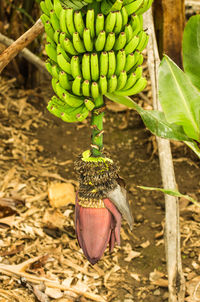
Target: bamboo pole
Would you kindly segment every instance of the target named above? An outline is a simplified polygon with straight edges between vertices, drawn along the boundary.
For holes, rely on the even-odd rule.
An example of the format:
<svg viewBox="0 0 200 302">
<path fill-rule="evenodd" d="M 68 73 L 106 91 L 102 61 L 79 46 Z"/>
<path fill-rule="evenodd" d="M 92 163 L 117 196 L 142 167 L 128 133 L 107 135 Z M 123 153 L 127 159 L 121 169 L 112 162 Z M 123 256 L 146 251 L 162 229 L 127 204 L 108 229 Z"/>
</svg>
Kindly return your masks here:
<svg viewBox="0 0 200 302">
<path fill-rule="evenodd" d="M 179 203 L 178 198 L 169 195 L 165 195 L 165 244 L 167 263 L 169 298 L 169 302 L 184 302 L 185 292 L 185 282 L 182 270 L 181 254 L 180 249 L 180 239 L 179 216 Z M 148 29 L 149 36 L 150 36 L 147 50 L 148 54 L 148 65 L 152 86 L 153 104 L 154 110 L 162 110 L 161 106 L 158 99 L 158 69 L 160 62 L 154 27 L 154 24 L 152 14 L 152 8 L 144 16 L 145 25 Z M 161 138 L 157 137 L 158 151 L 163 185 L 165 189 L 172 189 L 177 190 L 173 164 L 171 150 L 169 141 Z"/>
</svg>

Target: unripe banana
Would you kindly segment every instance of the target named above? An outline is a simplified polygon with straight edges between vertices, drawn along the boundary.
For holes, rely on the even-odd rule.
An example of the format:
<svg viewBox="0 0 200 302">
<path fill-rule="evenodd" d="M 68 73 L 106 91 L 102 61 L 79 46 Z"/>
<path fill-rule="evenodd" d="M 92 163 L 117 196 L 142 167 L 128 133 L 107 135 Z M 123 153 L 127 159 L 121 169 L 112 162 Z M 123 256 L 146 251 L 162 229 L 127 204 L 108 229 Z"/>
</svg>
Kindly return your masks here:
<svg viewBox="0 0 200 302">
<path fill-rule="evenodd" d="M 53 5 L 51 0 L 45 0 L 45 4 L 47 8 L 49 11 L 53 9 Z"/>
<path fill-rule="evenodd" d="M 137 49 L 140 51 L 144 50 L 148 42 L 149 38 L 149 36 L 143 31 L 141 31 L 138 35 L 138 36 L 140 40 L 139 45 L 138 43 Z"/>
<path fill-rule="evenodd" d="M 90 67 L 91 66 L 90 59 L 90 54 L 86 53 L 85 53 L 82 58 L 82 71 L 83 79 L 88 80 L 92 79 L 91 78 L 91 74 Z"/>
<path fill-rule="evenodd" d="M 57 60 L 58 64 L 62 70 L 63 70 L 69 74 L 71 74 L 71 65 L 65 58 L 62 53 L 59 53 L 57 56 Z"/>
<path fill-rule="evenodd" d="M 52 86 L 53 89 L 56 94 L 57 94 L 57 89 L 56 85 L 57 81 L 55 78 L 52 78 L 51 82 Z"/>
<path fill-rule="evenodd" d="M 144 3 L 141 8 L 140 8 L 135 12 L 139 15 L 140 15 L 147 11 L 149 9 L 153 2 L 153 0 L 144 0 Z"/>
<path fill-rule="evenodd" d="M 134 73 L 135 73 L 137 79 L 138 79 L 142 77 L 142 72 L 143 70 L 142 66 L 141 66 L 137 67 L 137 68 Z"/>
<path fill-rule="evenodd" d="M 135 35 L 125 47 L 125 50 L 126 54 L 130 54 L 131 53 L 136 49 L 139 42 L 139 38 L 136 36 Z"/>
<path fill-rule="evenodd" d="M 86 119 L 89 113 L 89 110 L 84 106 L 81 112 L 82 113 L 77 114 L 76 117 L 79 122 L 81 122 Z"/>
<path fill-rule="evenodd" d="M 123 49 L 124 45 L 125 47 L 126 41 L 126 36 L 125 32 L 121 32 L 115 42 L 114 48 L 112 48 L 116 51 L 121 50 L 119 49 Z"/>
<path fill-rule="evenodd" d="M 61 118 L 61 109 L 60 111 L 57 104 L 60 100 L 55 96 L 54 95 L 48 103 L 47 109 L 48 109 L 50 113 L 51 113 L 57 117 Z"/>
<path fill-rule="evenodd" d="M 139 58 L 136 65 L 139 66 L 137 65 L 142 65 L 144 58 L 142 54 L 141 55 L 140 53 Z"/>
<path fill-rule="evenodd" d="M 54 33 L 54 40 L 56 43 L 57 45 L 59 43 L 60 35 L 60 30 L 56 30 Z"/>
<path fill-rule="evenodd" d="M 42 14 L 40 17 L 41 20 L 44 26 L 45 26 L 45 24 L 48 20 L 50 23 L 50 19 L 46 14 Z"/>
<path fill-rule="evenodd" d="M 104 47 L 106 40 L 106 34 L 104 30 L 102 30 L 99 34 L 95 42 L 95 45 L 96 51 L 101 51 L 105 48 Z"/>
<path fill-rule="evenodd" d="M 58 19 L 60 19 L 60 14 L 62 10 L 63 9 L 61 4 L 60 1 L 61 0 L 54 0 L 53 3 L 54 1 L 53 8 L 54 6 L 54 10 Z"/>
<path fill-rule="evenodd" d="M 85 26 L 82 15 L 81 11 L 75 11 L 74 14 L 74 22 L 76 30 L 79 34 L 82 39 L 83 37 L 83 33 Z"/>
<path fill-rule="evenodd" d="M 96 36 L 98 36 L 101 31 L 104 30 L 104 15 L 100 13 L 101 14 L 97 14 L 96 23 Z"/>
<path fill-rule="evenodd" d="M 117 80 L 117 86 L 116 90 L 122 90 L 126 84 L 127 80 L 127 75 L 126 71 L 123 70 L 120 74 Z"/>
<path fill-rule="evenodd" d="M 58 89 L 60 89 L 60 92 L 62 92 L 61 100 L 62 98 L 64 102 L 65 100 L 65 103 L 71 106 L 76 108 L 82 105 L 84 101 L 84 98 L 79 97 L 81 96 L 76 96 L 72 94 L 71 94 L 65 90 L 64 89 L 64 93 L 62 88 L 61 86 L 59 87 L 58 84 L 60 83 L 58 83 L 56 84 L 58 88 L 57 89 L 58 92 Z"/>
<path fill-rule="evenodd" d="M 124 69 L 126 72 L 130 71 L 135 64 L 136 64 L 135 55 L 134 53 L 130 53 L 126 58 L 126 63 Z"/>
<path fill-rule="evenodd" d="M 60 14 L 60 27 L 62 32 L 66 33 L 66 37 L 69 38 L 70 38 L 70 35 L 66 25 L 66 15 L 67 9 L 65 8 L 63 9 L 62 10 Z"/>
<path fill-rule="evenodd" d="M 72 56 L 71 61 L 71 73 L 74 79 L 78 76 L 82 76 L 81 71 L 80 63 L 79 61 L 79 57 L 77 56 Z"/>
<path fill-rule="evenodd" d="M 99 77 L 99 66 L 98 57 L 97 53 L 92 53 L 91 56 L 91 77 L 93 81 L 97 81 Z"/>
<path fill-rule="evenodd" d="M 56 87 L 56 93 L 60 99 L 64 101 L 65 88 L 64 90 L 60 85 L 59 81 L 56 80 L 55 89 Z"/>
<path fill-rule="evenodd" d="M 45 2 L 43 1 L 41 1 L 40 4 L 41 9 L 43 13 L 49 17 L 50 17 L 50 12 L 46 6 Z"/>
<path fill-rule="evenodd" d="M 78 54 L 73 45 L 71 41 L 69 40 L 71 39 L 65 38 L 64 42 L 63 43 L 65 51 L 72 55 L 76 55 Z"/>
<path fill-rule="evenodd" d="M 115 94 L 121 96 L 128 96 L 132 95 L 137 94 L 143 90 L 146 86 L 147 85 L 147 81 L 146 78 L 141 77 L 143 78 L 138 79 L 134 85 L 130 89 L 126 90 L 116 91 Z"/>
<path fill-rule="evenodd" d="M 51 23 L 53 27 L 54 31 L 61 29 L 60 28 L 59 20 L 58 19 L 54 10 L 52 9 L 50 12 L 50 17 Z"/>
<path fill-rule="evenodd" d="M 101 74 L 99 81 L 99 86 L 100 92 L 102 95 L 106 94 L 108 89 L 108 85 L 106 76 L 102 75 Z"/>
<path fill-rule="evenodd" d="M 128 14 L 126 9 L 125 6 L 123 6 L 121 11 L 122 17 L 122 27 L 124 27 L 128 22 Z"/>
<path fill-rule="evenodd" d="M 110 12 L 108 16 L 106 17 L 105 24 L 105 29 L 106 33 L 113 32 L 115 26 L 116 20 L 116 12 Z"/>
<path fill-rule="evenodd" d="M 74 10 L 80 9 L 78 10 L 82 9 L 83 5 L 82 6 L 82 1 L 76 0 L 71 0 L 71 2 L 73 2 L 76 7 Z M 84 1 L 83 0 L 83 2 L 84 2 Z"/>
<path fill-rule="evenodd" d="M 108 92 L 110 93 L 116 90 L 117 84 L 117 76 L 113 74 L 108 81 Z"/>
<path fill-rule="evenodd" d="M 138 0 L 134 1 L 129 4 L 125 5 L 125 7 L 127 11 L 128 15 L 130 15 L 136 12 L 142 5 L 144 1 L 145 0 Z"/>
<path fill-rule="evenodd" d="M 141 20 L 139 16 L 137 15 L 132 14 L 131 16 L 131 20 L 130 23 L 133 30 L 133 36 L 137 35 L 141 30 L 142 32 L 143 26 L 143 21 L 141 24 Z"/>
<path fill-rule="evenodd" d="M 93 49 L 93 42 L 91 36 L 90 29 L 86 28 L 85 27 L 83 34 L 83 38 L 84 44 L 86 51 L 87 51 L 91 52 Z"/>
<path fill-rule="evenodd" d="M 115 43 L 115 33 L 113 32 L 112 32 L 108 33 L 108 35 L 106 41 L 104 50 L 107 51 L 108 51 L 112 50 Z"/>
<path fill-rule="evenodd" d="M 56 65 L 52 65 L 52 75 L 55 79 L 59 80 L 59 75 L 60 69 L 57 64 Z"/>
<path fill-rule="evenodd" d="M 116 14 L 116 21 L 115 26 L 113 32 L 114 30 L 115 34 L 119 34 L 120 33 L 122 28 L 122 24 L 123 20 L 122 19 L 122 15 L 120 11 L 117 11 Z"/>
<path fill-rule="evenodd" d="M 130 24 L 126 24 L 125 27 L 126 40 L 128 40 L 125 42 L 129 43 L 133 36 L 133 30 L 131 25 Z"/>
<path fill-rule="evenodd" d="M 69 81 L 69 79 L 68 74 L 63 71 L 60 71 L 59 76 L 59 82 L 62 88 L 64 88 L 66 90 L 71 90 L 72 85 L 71 84 Z"/>
<path fill-rule="evenodd" d="M 84 96 L 88 96 L 89 98 L 90 94 L 90 84 L 89 80 L 85 80 L 82 84 L 82 93 Z"/>
<path fill-rule="evenodd" d="M 57 55 L 56 50 L 50 43 L 46 43 L 45 48 L 47 54 L 49 58 L 55 62 L 57 62 Z"/>
<path fill-rule="evenodd" d="M 117 0 L 115 1 L 114 2 L 114 3 L 110 9 L 110 11 L 120 11 L 122 9 L 123 1 L 124 0 Z"/>
<path fill-rule="evenodd" d="M 51 45 L 55 50 L 56 48 L 56 43 L 53 41 L 55 40 L 53 40 L 47 36 L 46 38 L 46 42 L 51 44 Z"/>
<path fill-rule="evenodd" d="M 65 32 L 61 32 L 60 34 L 59 41 L 62 48 L 64 49 L 64 41 L 67 37 Z"/>
<path fill-rule="evenodd" d="M 69 62 L 70 62 L 71 59 L 70 58 L 62 47 L 60 43 L 58 44 L 57 45 L 57 55 L 61 53 L 66 61 Z"/>
<path fill-rule="evenodd" d="M 91 111 L 95 108 L 95 105 L 92 100 L 88 99 L 85 99 L 84 102 L 85 105 L 88 110 Z"/>
<path fill-rule="evenodd" d="M 66 24 L 68 31 L 72 37 L 73 34 L 76 30 L 74 24 L 74 19 L 73 15 L 74 11 L 72 8 L 67 8 L 66 13 Z"/>
<path fill-rule="evenodd" d="M 136 77 L 135 72 L 134 74 L 133 72 L 129 74 L 127 80 L 126 84 L 123 89 L 123 90 L 127 90 L 131 88 L 135 83 L 137 79 L 137 75 Z"/>
<path fill-rule="evenodd" d="M 46 34 L 48 35 L 46 36 L 49 36 L 51 40 L 54 40 L 54 31 L 50 23 L 50 21 L 46 21 L 44 25 Z"/>
<path fill-rule="evenodd" d="M 108 70 L 108 53 L 105 51 L 101 53 L 100 56 L 100 75 L 102 75 L 107 76 Z"/>
<path fill-rule="evenodd" d="M 52 73 L 52 66 L 50 62 L 49 61 L 48 59 L 45 64 L 45 66 L 47 70 L 51 75 L 52 76 L 53 76 Z"/>
<path fill-rule="evenodd" d="M 78 32 L 74 32 L 73 35 L 73 45 L 75 49 L 78 53 L 83 53 L 85 52 L 85 48 L 83 42 L 80 37 Z"/>
<path fill-rule="evenodd" d="M 91 94 L 94 99 L 98 97 L 99 95 L 99 90 L 98 83 L 96 82 L 92 82 L 91 89 Z"/>
<path fill-rule="evenodd" d="M 72 84 L 72 92 L 76 95 L 80 96 L 82 95 L 81 92 L 81 84 L 82 80 L 81 76 L 78 75 L 75 79 Z"/>
<path fill-rule="evenodd" d="M 111 11 L 113 10 L 111 10 L 113 3 L 109 0 L 102 0 L 101 5 L 101 12 L 105 15 L 106 15 Z"/>
<path fill-rule="evenodd" d="M 107 76 L 108 78 L 112 76 L 114 73 L 115 75 L 116 63 L 116 59 L 114 51 L 109 51 L 108 54 L 108 72 Z"/>
<path fill-rule="evenodd" d="M 123 70 L 124 70 L 126 62 L 126 54 L 124 49 L 120 50 L 119 50 L 116 57 L 116 68 L 115 73 L 118 77 Z"/>
<path fill-rule="evenodd" d="M 86 18 L 86 28 L 90 30 L 91 38 L 93 39 L 95 37 L 95 33 L 94 18 L 94 9 L 89 9 L 88 11 L 87 9 Z"/>
</svg>

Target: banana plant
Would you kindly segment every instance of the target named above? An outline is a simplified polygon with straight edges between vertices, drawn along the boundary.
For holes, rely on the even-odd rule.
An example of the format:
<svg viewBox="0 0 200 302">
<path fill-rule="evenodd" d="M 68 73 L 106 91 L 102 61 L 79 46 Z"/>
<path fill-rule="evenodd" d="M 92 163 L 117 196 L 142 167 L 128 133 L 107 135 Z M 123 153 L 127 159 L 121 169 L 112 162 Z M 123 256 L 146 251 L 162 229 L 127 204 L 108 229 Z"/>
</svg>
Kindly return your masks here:
<svg viewBox="0 0 200 302">
<path fill-rule="evenodd" d="M 133 219 L 127 199 L 123 180 L 118 175 L 119 167 L 103 152 L 103 118 L 105 109 L 104 95 L 114 101 L 124 103 L 123 98 L 140 92 L 145 88 L 147 81 L 142 75 L 142 65 L 143 59 L 142 50 L 146 47 L 149 37 L 143 29 L 143 14 L 151 5 L 153 0 L 86 0 L 82 1 L 76 0 L 44 0 L 39 3 L 43 12 L 41 19 L 44 25 L 47 38 L 45 49 L 49 58 L 46 63 L 46 67 L 52 77 L 52 84 L 55 94 L 49 102 L 47 108 L 54 115 L 66 122 L 82 122 L 91 112 L 91 123 L 92 133 L 91 148 L 83 152 L 75 164 L 75 168 L 79 176 L 79 188 L 77 195 L 75 207 L 76 224 L 76 232 L 79 244 L 90 263 L 94 264 L 100 259 L 109 243 L 111 252 L 114 247 L 115 243 L 120 244 L 120 231 L 122 215 L 127 221 L 132 229 Z"/>
</svg>

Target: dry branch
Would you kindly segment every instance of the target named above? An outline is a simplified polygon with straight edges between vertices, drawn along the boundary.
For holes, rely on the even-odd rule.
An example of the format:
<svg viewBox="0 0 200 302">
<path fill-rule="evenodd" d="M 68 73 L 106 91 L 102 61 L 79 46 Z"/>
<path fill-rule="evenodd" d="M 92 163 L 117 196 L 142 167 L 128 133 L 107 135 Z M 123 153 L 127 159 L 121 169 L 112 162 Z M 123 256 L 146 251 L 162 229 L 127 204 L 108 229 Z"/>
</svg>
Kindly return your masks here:
<svg viewBox="0 0 200 302">
<path fill-rule="evenodd" d="M 165 244 L 167 261 L 168 277 L 169 298 L 169 302 L 184 302 L 185 290 L 185 282 L 182 269 L 180 246 L 179 214 L 179 202 L 177 198 L 169 195 L 165 195 Z M 148 66 L 152 85 L 153 103 L 154 110 L 162 110 L 158 98 L 158 67 L 160 62 L 156 40 L 153 19 L 152 14 L 152 10 L 149 10 L 145 15 L 144 20 L 150 36 L 148 46 Z M 157 137 L 158 148 L 160 164 L 163 185 L 165 189 L 172 189 L 176 190 L 176 183 L 170 145 L 170 141 Z"/>
<path fill-rule="evenodd" d="M 44 27 L 41 20 L 39 19 L 31 28 L 15 41 L 12 40 L 8 38 L 1 34 L 0 35 L 0 42 L 4 44 L 9 47 L 0 55 L 0 73 L 17 54 L 21 52 L 21 53 L 25 59 L 26 59 L 37 67 L 41 72 L 46 72 L 44 73 L 48 74 L 45 68 L 45 64 L 40 59 L 40 58 L 35 55 L 27 49 L 24 48 L 31 43 L 37 36 L 43 32 L 44 28 Z"/>
</svg>

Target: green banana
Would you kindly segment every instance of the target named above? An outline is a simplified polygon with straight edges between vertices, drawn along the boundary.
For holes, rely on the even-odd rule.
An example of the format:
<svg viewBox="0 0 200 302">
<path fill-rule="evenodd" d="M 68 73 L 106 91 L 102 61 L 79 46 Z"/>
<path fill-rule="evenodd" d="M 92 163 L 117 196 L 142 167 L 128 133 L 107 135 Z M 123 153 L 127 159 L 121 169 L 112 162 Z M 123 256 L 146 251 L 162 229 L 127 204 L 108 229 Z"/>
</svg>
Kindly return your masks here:
<svg viewBox="0 0 200 302">
<path fill-rule="evenodd" d="M 60 30 L 56 30 L 54 33 L 54 40 L 56 43 L 57 45 L 59 42 L 60 34 Z"/>
<path fill-rule="evenodd" d="M 117 84 L 117 76 L 114 74 L 109 78 L 108 83 L 108 92 L 110 93 L 116 90 Z"/>
<path fill-rule="evenodd" d="M 65 33 L 67 38 L 70 38 L 71 37 L 66 25 L 66 13 L 67 9 L 65 8 L 64 10 L 63 8 L 60 14 L 60 25 L 61 31 Z"/>
<path fill-rule="evenodd" d="M 74 14 L 74 23 L 76 30 L 79 34 L 82 39 L 83 37 L 83 33 L 85 26 L 82 15 L 81 11 L 75 11 Z"/>
<path fill-rule="evenodd" d="M 79 112 L 76 116 L 77 120 L 80 122 L 81 122 L 86 119 L 89 113 L 89 110 L 84 106 L 80 114 Z"/>
<path fill-rule="evenodd" d="M 91 87 L 91 94 L 94 99 L 98 97 L 99 95 L 99 90 L 98 83 L 96 82 L 92 82 Z"/>
<path fill-rule="evenodd" d="M 81 92 L 82 77 L 78 75 L 77 77 L 76 75 L 76 77 L 72 84 L 72 90 L 73 94 L 80 96 L 82 95 Z"/>
<path fill-rule="evenodd" d="M 87 51 L 91 52 L 93 49 L 93 42 L 91 36 L 90 29 L 86 28 L 85 27 L 83 34 L 83 40 L 86 51 Z"/>
<path fill-rule="evenodd" d="M 84 101 L 84 98 L 80 97 L 81 96 L 76 96 L 72 94 L 71 95 L 68 91 L 61 87 L 59 81 L 57 81 L 55 85 L 54 83 L 55 87 L 56 91 L 55 91 L 59 98 L 61 99 L 67 104 L 72 107 L 78 107 L 82 105 Z"/>
<path fill-rule="evenodd" d="M 60 69 L 57 64 L 56 65 L 52 65 L 52 75 L 55 79 L 59 80 L 59 75 Z"/>
<path fill-rule="evenodd" d="M 50 12 L 46 6 L 45 2 L 43 1 L 41 1 L 40 4 L 41 9 L 43 13 L 49 17 L 50 17 Z"/>
<path fill-rule="evenodd" d="M 45 49 L 47 54 L 49 58 L 55 62 L 57 62 L 57 56 L 56 49 L 51 45 L 52 44 L 48 42 L 47 44 L 46 42 Z"/>
<path fill-rule="evenodd" d="M 137 67 L 137 68 L 134 73 L 135 73 L 135 74 L 137 78 L 138 79 L 142 77 L 142 73 L 143 69 L 142 66 L 141 66 Z"/>
<path fill-rule="evenodd" d="M 53 89 L 56 94 L 57 94 L 57 89 L 56 85 L 57 81 L 55 78 L 52 78 L 51 82 L 52 86 Z"/>
<path fill-rule="evenodd" d="M 135 83 L 137 80 L 137 75 L 136 77 L 135 72 L 134 74 L 133 72 L 129 74 L 127 80 L 126 84 L 123 89 L 123 90 L 127 90 L 131 88 Z"/>
<path fill-rule="evenodd" d="M 112 50 L 108 52 L 108 72 L 107 77 L 110 78 L 114 73 L 115 75 L 116 63 L 116 59 L 115 54 L 113 50 Z"/>
<path fill-rule="evenodd" d="M 51 24 L 54 30 L 55 31 L 60 29 L 60 24 L 58 19 L 54 10 L 52 9 L 50 12 L 50 16 Z"/>
<path fill-rule="evenodd" d="M 83 53 L 85 52 L 85 48 L 83 42 L 80 37 L 78 32 L 74 32 L 73 35 L 73 45 L 75 49 L 78 53 Z"/>
<path fill-rule="evenodd" d="M 89 9 L 88 11 L 87 9 L 86 18 L 86 28 L 90 30 L 90 33 L 92 40 L 95 36 L 95 32 L 94 19 L 94 9 Z"/>
<path fill-rule="evenodd" d="M 47 8 L 49 11 L 50 13 L 50 9 L 51 11 L 53 9 L 53 5 L 51 0 L 45 0 L 45 4 Z"/>
<path fill-rule="evenodd" d="M 149 9 L 153 2 L 153 0 L 144 0 L 144 4 L 135 12 L 139 15 L 141 15 Z"/>
<path fill-rule="evenodd" d="M 127 43 L 130 42 L 131 38 L 132 40 L 133 34 L 133 30 L 131 25 L 130 24 L 126 24 L 125 27 L 126 41 Z"/>
<path fill-rule="evenodd" d="M 69 62 L 70 62 L 70 58 L 62 47 L 60 43 L 58 43 L 57 46 L 57 55 L 61 53 L 66 61 Z"/>
<path fill-rule="evenodd" d="M 121 96 L 128 96 L 132 95 L 137 94 L 143 90 L 146 86 L 147 85 L 147 81 L 146 78 L 142 77 L 141 78 L 137 80 L 135 84 L 131 88 L 127 90 L 115 91 L 114 95 L 115 94 Z"/>
<path fill-rule="evenodd" d="M 112 30 L 116 33 L 114 34 L 119 34 L 121 32 L 122 28 L 122 21 L 123 23 L 122 15 L 120 11 L 117 11 L 116 14 L 116 22 L 114 28 L 114 30 Z"/>
<path fill-rule="evenodd" d="M 63 43 L 65 51 L 69 53 L 71 55 L 76 55 L 78 54 L 73 45 L 71 41 L 69 40 L 71 39 L 65 38 L 64 42 Z"/>
<path fill-rule="evenodd" d="M 54 31 L 51 25 L 50 21 L 46 21 L 44 25 L 46 34 L 48 35 L 51 40 L 54 40 Z"/>
<path fill-rule="evenodd" d="M 142 31 L 137 35 L 139 38 L 139 42 L 136 49 L 140 51 L 141 51 L 145 48 L 142 47 L 145 45 L 147 37 L 148 37 L 146 33 L 143 31 Z"/>
<path fill-rule="evenodd" d="M 135 1 L 134 1 L 126 5 L 125 6 L 125 7 L 127 11 L 128 15 L 130 15 L 136 12 L 143 4 L 144 0 L 137 0 Z"/>
<path fill-rule="evenodd" d="M 113 49 L 116 51 L 121 50 L 119 49 L 123 49 L 124 45 L 125 47 L 126 41 L 126 36 L 125 32 L 121 32 L 115 42 Z"/>
<path fill-rule="evenodd" d="M 64 70 L 66 73 L 71 74 L 71 65 L 65 58 L 62 53 L 59 53 L 57 56 L 57 60 L 58 64 L 62 70 Z"/>
<path fill-rule="evenodd" d="M 50 113 L 51 113 L 57 117 L 61 118 L 61 112 L 63 111 L 59 110 L 59 107 L 58 109 L 59 105 L 61 107 L 63 104 L 63 102 L 62 102 L 55 96 L 54 95 L 48 103 L 47 109 L 48 109 Z"/>
<path fill-rule="evenodd" d="M 106 76 L 102 75 L 101 74 L 99 81 L 99 86 L 100 92 L 103 96 L 107 91 L 108 89 L 108 85 Z"/>
<path fill-rule="evenodd" d="M 60 1 L 61 0 L 54 0 L 53 3 L 54 1 L 53 8 L 54 6 L 54 10 L 58 19 L 60 18 L 60 14 L 62 10 L 63 9 L 61 4 Z"/>
<path fill-rule="evenodd" d="M 111 10 L 111 8 L 113 4 L 110 0 L 102 0 L 101 3 L 101 12 L 105 15 L 107 15 Z"/>
<path fill-rule="evenodd" d="M 124 27 L 128 22 L 128 14 L 126 9 L 124 5 L 121 10 L 122 18 L 122 27 Z"/>
<path fill-rule="evenodd" d="M 69 33 L 72 37 L 73 34 L 76 30 L 74 24 L 74 19 L 73 15 L 74 11 L 72 8 L 67 8 L 66 11 L 66 25 Z"/>
<path fill-rule="evenodd" d="M 141 22 L 141 18 L 137 15 L 132 14 L 131 16 L 131 20 L 130 23 L 133 30 L 133 36 L 137 35 L 139 32 L 143 30 L 143 22 Z"/>
<path fill-rule="evenodd" d="M 126 63 L 124 69 L 126 72 L 130 71 L 135 64 L 136 62 L 135 58 L 135 54 L 134 53 L 130 53 L 126 58 Z"/>
<path fill-rule="evenodd" d="M 41 20 L 44 26 L 45 26 L 45 24 L 48 20 L 50 23 L 50 19 L 46 14 L 42 14 L 40 17 Z"/>
<path fill-rule="evenodd" d="M 96 31 L 96 36 L 98 36 L 101 31 L 104 30 L 104 15 L 100 13 L 98 15 L 97 13 L 96 24 L 95 23 Z"/>
<path fill-rule="evenodd" d="M 88 110 L 91 111 L 95 108 L 95 105 L 93 101 L 89 99 L 85 99 L 84 102 L 85 105 Z"/>
<path fill-rule="evenodd" d="M 64 41 L 67 37 L 65 32 L 61 32 L 60 34 L 59 41 L 62 48 L 64 49 Z"/>
<path fill-rule="evenodd" d="M 48 59 L 45 63 L 45 66 L 47 70 L 51 75 L 52 76 L 53 76 L 52 71 L 52 66 L 50 62 L 49 61 Z"/>
<path fill-rule="evenodd" d="M 130 54 L 131 53 L 136 49 L 139 42 L 139 38 L 136 36 L 134 36 L 125 47 L 125 50 L 126 54 Z"/>
<path fill-rule="evenodd" d="M 84 82 L 83 80 L 82 87 L 82 93 L 84 96 L 88 96 L 89 98 L 90 94 L 90 84 L 89 80 L 85 80 Z"/>
<path fill-rule="evenodd" d="M 47 36 L 46 38 L 46 42 L 51 44 L 51 45 L 55 50 L 56 48 L 56 42 L 55 44 L 54 40 L 50 40 L 52 39 Z"/>
<path fill-rule="evenodd" d="M 107 36 L 107 37 L 104 50 L 107 51 L 108 51 L 112 50 L 115 43 L 115 33 L 111 32 L 109 32 Z"/>
<path fill-rule="evenodd" d="M 91 56 L 91 77 L 93 81 L 97 81 L 99 77 L 99 66 L 98 57 L 97 53 L 92 53 Z"/>
<path fill-rule="evenodd" d="M 123 70 L 120 74 L 117 80 L 117 86 L 116 90 L 120 90 L 123 89 L 126 84 L 127 80 L 127 75 L 126 71 Z"/>
<path fill-rule="evenodd" d="M 107 76 L 108 70 L 108 54 L 105 50 L 104 52 L 101 52 L 100 57 L 100 75 Z"/>
<path fill-rule="evenodd" d="M 106 40 L 106 32 L 103 30 L 102 30 L 97 37 L 96 42 L 95 40 L 95 45 L 96 51 L 101 51 L 105 48 L 104 47 Z"/>
<path fill-rule="evenodd" d="M 124 49 L 120 50 L 119 50 L 116 57 L 116 68 L 115 73 L 118 77 L 119 76 L 121 72 L 125 69 L 126 59 L 126 54 Z"/>
<path fill-rule="evenodd" d="M 62 70 L 62 71 L 59 72 L 59 82 L 62 88 L 64 88 L 66 90 L 71 90 L 72 85 L 71 84 L 69 81 L 69 78 L 67 73 Z"/>
<path fill-rule="evenodd" d="M 110 11 L 120 11 L 122 9 L 123 1 L 124 0 L 117 0 L 115 1 L 114 2 L 114 3 L 110 9 Z"/>
<path fill-rule="evenodd" d="M 82 76 L 81 72 L 81 68 L 79 58 L 78 56 L 72 56 L 71 61 L 71 73 L 74 79 L 78 76 Z"/>
<path fill-rule="evenodd" d="M 82 58 L 82 71 L 83 79 L 88 80 L 92 79 L 91 78 L 91 76 L 90 65 L 91 65 L 90 60 L 90 55 L 91 54 L 85 53 Z"/>
<path fill-rule="evenodd" d="M 116 12 L 110 12 L 106 18 L 105 23 L 105 29 L 106 33 L 113 32 L 115 26 L 116 20 Z"/>
</svg>

